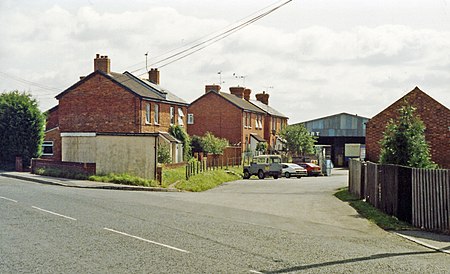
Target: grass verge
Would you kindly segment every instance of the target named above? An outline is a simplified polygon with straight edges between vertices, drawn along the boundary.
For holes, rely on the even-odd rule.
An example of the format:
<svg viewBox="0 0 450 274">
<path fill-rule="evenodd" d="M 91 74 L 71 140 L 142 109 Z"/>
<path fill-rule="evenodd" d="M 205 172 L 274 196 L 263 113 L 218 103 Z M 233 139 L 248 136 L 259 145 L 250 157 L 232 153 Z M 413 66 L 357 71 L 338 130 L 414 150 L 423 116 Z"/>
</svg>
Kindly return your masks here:
<svg viewBox="0 0 450 274">
<path fill-rule="evenodd" d="M 348 191 L 348 187 L 345 187 L 338 190 L 334 195 L 339 199 L 345 202 L 347 202 L 362 216 L 367 219 L 371 222 L 386 230 L 411 230 L 416 229 L 405 222 L 401 221 L 394 217 L 386 214 L 377 209 L 368 203 L 364 201 L 359 199 L 353 195 Z"/>
<path fill-rule="evenodd" d="M 141 178 L 139 177 L 124 173 L 125 174 L 116 174 L 110 173 L 112 174 L 100 175 L 95 175 L 89 176 L 89 180 L 93 181 L 102 182 L 114 183 L 118 184 L 131 185 L 141 186 L 152 187 L 156 187 L 160 186 L 158 182 L 154 180 L 150 180 Z"/>
<path fill-rule="evenodd" d="M 178 167 L 180 168 L 168 169 L 163 169 L 163 186 L 167 187 L 170 185 L 175 184 L 175 188 L 186 191 L 199 192 L 214 188 L 223 183 L 231 181 L 238 180 L 242 178 L 242 167 L 230 167 L 222 169 L 211 170 L 191 176 L 187 181 L 185 175 L 185 167 Z"/>
</svg>

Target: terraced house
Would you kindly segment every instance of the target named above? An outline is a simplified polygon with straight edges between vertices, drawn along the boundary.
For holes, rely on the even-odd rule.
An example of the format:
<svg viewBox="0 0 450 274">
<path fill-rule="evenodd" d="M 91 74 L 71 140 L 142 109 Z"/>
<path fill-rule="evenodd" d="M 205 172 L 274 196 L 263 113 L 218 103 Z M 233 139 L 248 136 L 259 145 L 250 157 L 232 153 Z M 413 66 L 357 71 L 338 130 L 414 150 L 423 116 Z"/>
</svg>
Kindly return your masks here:
<svg viewBox="0 0 450 274">
<path fill-rule="evenodd" d="M 160 72 L 156 69 L 151 69 L 148 74 L 148 79 L 141 79 L 128 72 L 120 73 L 112 72 L 110 68 L 111 61 L 108 57 L 97 54 L 94 60 L 94 71 L 77 82 L 56 96 L 59 102 L 57 106 L 48 111 L 48 115 L 44 146 L 44 154 L 42 158 L 68 162 L 97 163 L 97 169 L 99 168 L 97 159 L 101 156 L 109 155 L 110 159 L 118 159 L 116 165 L 108 168 L 125 171 L 143 169 L 155 168 L 156 162 L 157 146 L 168 145 L 171 151 L 173 163 L 182 161 L 182 144 L 166 133 L 171 125 L 186 126 L 187 102 L 160 86 Z M 99 136 L 110 136 L 109 145 L 98 143 Z M 132 148 L 133 143 L 143 145 Z M 152 151 L 144 151 L 146 146 Z M 97 151 L 101 147 L 104 151 Z"/>
<path fill-rule="evenodd" d="M 221 87 L 218 85 L 205 85 L 205 93 L 190 104 L 188 111 L 189 118 L 188 133 L 191 135 L 203 136 L 206 132 L 212 132 L 215 136 L 227 139 L 232 145 L 241 147 L 242 152 L 249 151 L 255 154 L 257 144 L 263 142 L 268 142 L 270 152 L 283 149 L 282 140 L 278 135 L 279 131 L 287 125 L 288 118 L 268 105 L 269 94 L 263 92 L 256 95 L 256 100 L 250 100 L 251 90 L 244 87 L 230 87 L 230 93 L 220 91 Z"/>
</svg>

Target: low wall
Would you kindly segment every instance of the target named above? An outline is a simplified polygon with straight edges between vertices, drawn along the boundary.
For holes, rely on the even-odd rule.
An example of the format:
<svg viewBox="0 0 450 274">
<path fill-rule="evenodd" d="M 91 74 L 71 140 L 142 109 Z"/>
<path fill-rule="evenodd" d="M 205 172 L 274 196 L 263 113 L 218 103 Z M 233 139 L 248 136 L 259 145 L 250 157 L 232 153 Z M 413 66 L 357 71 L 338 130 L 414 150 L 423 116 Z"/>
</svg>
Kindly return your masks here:
<svg viewBox="0 0 450 274">
<path fill-rule="evenodd" d="M 96 171 L 96 164 L 94 163 L 87 163 L 67 162 L 57 161 L 41 159 L 32 159 L 31 164 L 31 173 L 35 173 L 36 169 L 41 168 L 52 168 L 64 170 L 69 170 L 78 173 L 89 175 L 95 175 Z"/>
</svg>

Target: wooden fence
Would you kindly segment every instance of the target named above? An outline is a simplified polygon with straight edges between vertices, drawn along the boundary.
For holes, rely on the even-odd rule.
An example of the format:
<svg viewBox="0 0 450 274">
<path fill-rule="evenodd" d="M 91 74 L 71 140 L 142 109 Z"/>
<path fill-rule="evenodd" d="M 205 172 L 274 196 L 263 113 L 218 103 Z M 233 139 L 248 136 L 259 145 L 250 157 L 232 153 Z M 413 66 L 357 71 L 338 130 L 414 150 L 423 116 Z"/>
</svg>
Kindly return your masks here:
<svg viewBox="0 0 450 274">
<path fill-rule="evenodd" d="M 419 169 L 393 165 L 381 165 L 369 162 L 361 162 L 357 160 L 351 160 L 349 164 L 349 191 L 353 194 L 364 199 L 375 207 L 388 214 L 395 216 L 399 219 L 411 223 L 416 227 L 448 233 L 450 233 L 450 185 L 449 170 L 437 170 Z"/>
<path fill-rule="evenodd" d="M 188 180 L 193 175 L 197 174 L 202 173 L 208 170 L 213 170 L 222 169 L 235 166 L 242 166 L 242 160 L 240 157 L 236 158 L 232 158 L 230 157 L 225 159 L 222 157 L 203 157 L 203 159 L 190 162 L 186 164 L 186 179 Z"/>
</svg>

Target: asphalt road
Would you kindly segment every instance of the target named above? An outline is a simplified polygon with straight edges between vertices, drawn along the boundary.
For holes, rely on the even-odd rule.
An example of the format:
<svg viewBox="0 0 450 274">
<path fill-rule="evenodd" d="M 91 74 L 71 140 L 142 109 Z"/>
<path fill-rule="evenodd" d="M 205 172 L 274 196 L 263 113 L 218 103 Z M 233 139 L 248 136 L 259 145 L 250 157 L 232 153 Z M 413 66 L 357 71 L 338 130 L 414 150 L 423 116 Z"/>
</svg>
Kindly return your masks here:
<svg viewBox="0 0 450 274">
<path fill-rule="evenodd" d="M 338 187 L 345 186 L 347 179 L 345 171 L 338 171 L 331 177 L 252 180 L 244 180 L 225 184 L 213 190 L 202 193 L 166 193 L 81 189 L 47 185 L 0 177 L 0 273 L 233 273 L 450 273 L 450 256 L 430 250 L 385 231 L 359 217 L 353 209 L 332 195 Z"/>
</svg>

